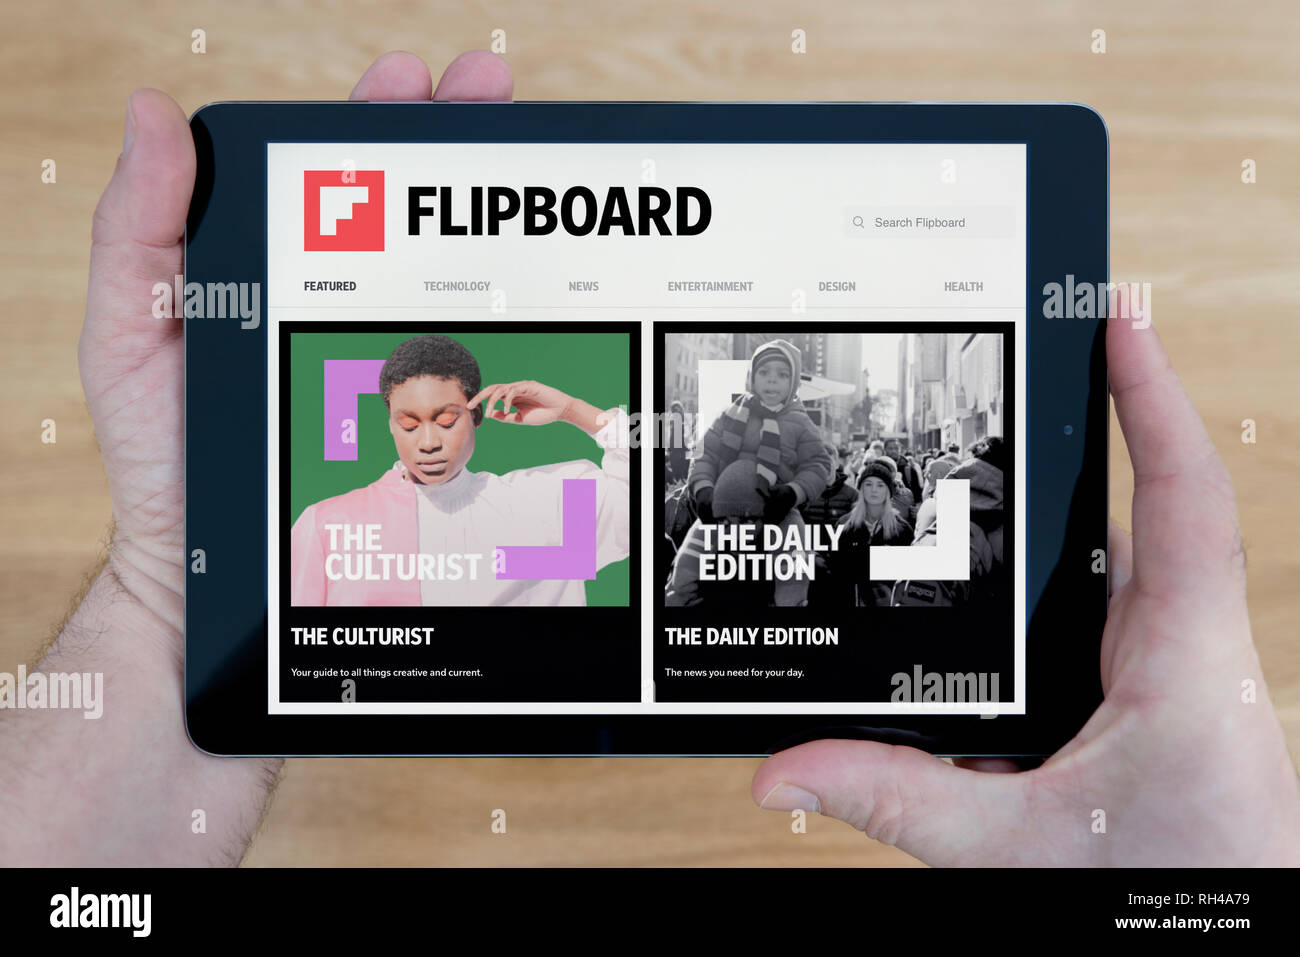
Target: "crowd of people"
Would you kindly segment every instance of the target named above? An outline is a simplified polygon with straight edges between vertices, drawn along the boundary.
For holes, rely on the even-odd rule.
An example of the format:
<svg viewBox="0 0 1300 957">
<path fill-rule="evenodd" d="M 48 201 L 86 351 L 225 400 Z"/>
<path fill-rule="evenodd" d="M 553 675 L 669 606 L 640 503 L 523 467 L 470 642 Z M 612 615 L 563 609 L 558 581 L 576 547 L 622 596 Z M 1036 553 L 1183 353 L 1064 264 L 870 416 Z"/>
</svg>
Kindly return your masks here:
<svg viewBox="0 0 1300 957">
<path fill-rule="evenodd" d="M 683 450 L 665 457 L 667 483 L 663 559 L 672 566 L 665 585 L 665 604 L 672 606 L 724 603 L 730 605 L 774 605 L 933 606 L 989 603 L 1007 595 L 1003 542 L 1003 493 L 1007 451 L 1000 436 L 983 437 L 963 449 L 956 445 L 912 451 L 895 437 L 852 450 L 826 442 L 797 397 L 800 374 L 800 350 L 782 339 L 760 344 L 751 358 L 748 389 L 708 426 L 688 458 Z M 935 489 L 941 479 L 967 479 L 970 491 L 970 578 L 955 581 L 875 580 L 870 577 L 870 546 L 934 546 L 937 541 Z M 835 548 L 812 551 L 814 574 L 803 578 L 766 580 L 734 577 L 722 581 L 700 574 L 701 556 L 726 550 L 719 542 L 734 543 L 738 537 L 706 534 L 706 527 L 748 524 L 760 528 L 755 541 L 765 541 L 760 527 L 775 524 L 782 530 L 770 540 L 794 543 L 808 541 L 807 526 L 834 528 Z M 806 553 L 798 544 L 782 545 L 784 554 Z"/>
</svg>

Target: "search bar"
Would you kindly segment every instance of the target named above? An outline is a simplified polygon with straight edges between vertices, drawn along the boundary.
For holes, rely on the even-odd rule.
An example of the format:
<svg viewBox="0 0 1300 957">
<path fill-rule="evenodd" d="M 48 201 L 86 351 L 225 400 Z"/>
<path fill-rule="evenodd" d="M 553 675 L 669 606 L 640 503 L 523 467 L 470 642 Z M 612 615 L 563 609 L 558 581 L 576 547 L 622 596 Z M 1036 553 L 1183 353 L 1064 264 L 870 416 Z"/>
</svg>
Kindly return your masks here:
<svg viewBox="0 0 1300 957">
<path fill-rule="evenodd" d="M 849 206 L 844 209 L 843 226 L 844 236 L 858 238 L 899 238 L 904 237 L 1006 239 L 1015 234 L 1015 208 L 1010 206 L 973 206 L 951 207 L 911 206 Z"/>
</svg>

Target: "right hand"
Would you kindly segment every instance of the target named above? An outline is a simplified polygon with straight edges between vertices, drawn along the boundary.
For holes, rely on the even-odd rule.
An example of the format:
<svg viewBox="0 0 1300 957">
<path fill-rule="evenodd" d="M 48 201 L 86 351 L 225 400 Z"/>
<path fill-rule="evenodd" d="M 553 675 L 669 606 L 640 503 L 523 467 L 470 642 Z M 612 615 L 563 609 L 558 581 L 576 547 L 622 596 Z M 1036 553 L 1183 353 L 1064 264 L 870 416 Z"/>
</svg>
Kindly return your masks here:
<svg viewBox="0 0 1300 957">
<path fill-rule="evenodd" d="M 1007 758 L 958 759 L 955 767 L 914 748 L 866 741 L 822 740 L 783 751 L 762 763 L 751 786 L 755 802 L 770 810 L 819 810 L 933 865 L 1132 866 L 1300 865 L 1300 789 L 1280 723 L 1269 698 L 1252 638 L 1246 598 L 1246 564 L 1230 475 L 1153 330 L 1116 318 L 1108 323 L 1106 341 L 1111 391 L 1134 469 L 1133 537 L 1113 526 L 1109 554 L 1112 594 L 1100 651 L 1100 673 L 1105 699 L 1078 735 L 1038 768 L 1022 771 Z M 1098 810 L 1106 813 L 1107 831 L 1094 831 Z"/>
</svg>

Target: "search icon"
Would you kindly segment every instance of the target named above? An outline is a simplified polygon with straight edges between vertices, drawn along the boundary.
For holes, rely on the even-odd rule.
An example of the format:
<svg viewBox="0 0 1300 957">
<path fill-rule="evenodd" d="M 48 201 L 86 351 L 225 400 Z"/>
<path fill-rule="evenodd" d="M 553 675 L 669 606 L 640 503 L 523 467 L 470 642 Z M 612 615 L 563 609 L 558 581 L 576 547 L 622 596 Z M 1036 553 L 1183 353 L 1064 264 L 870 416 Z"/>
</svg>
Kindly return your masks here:
<svg viewBox="0 0 1300 957">
<path fill-rule="evenodd" d="M 864 228 L 864 221 L 862 216 L 858 215 L 852 218 L 852 226 L 859 228 Z"/>
</svg>

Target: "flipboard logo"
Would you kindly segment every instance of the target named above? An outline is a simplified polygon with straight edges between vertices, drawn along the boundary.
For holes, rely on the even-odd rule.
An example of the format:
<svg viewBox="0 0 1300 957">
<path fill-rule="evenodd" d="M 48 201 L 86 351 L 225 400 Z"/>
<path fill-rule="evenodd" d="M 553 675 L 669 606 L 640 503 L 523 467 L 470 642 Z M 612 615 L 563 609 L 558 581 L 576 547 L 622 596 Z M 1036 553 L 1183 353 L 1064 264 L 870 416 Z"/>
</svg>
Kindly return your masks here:
<svg viewBox="0 0 1300 957">
<path fill-rule="evenodd" d="M 326 170 L 322 171 L 304 171 L 304 251 L 384 251 L 384 171 Z"/>
</svg>

